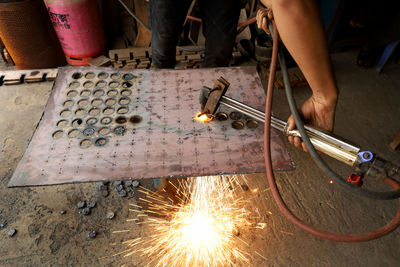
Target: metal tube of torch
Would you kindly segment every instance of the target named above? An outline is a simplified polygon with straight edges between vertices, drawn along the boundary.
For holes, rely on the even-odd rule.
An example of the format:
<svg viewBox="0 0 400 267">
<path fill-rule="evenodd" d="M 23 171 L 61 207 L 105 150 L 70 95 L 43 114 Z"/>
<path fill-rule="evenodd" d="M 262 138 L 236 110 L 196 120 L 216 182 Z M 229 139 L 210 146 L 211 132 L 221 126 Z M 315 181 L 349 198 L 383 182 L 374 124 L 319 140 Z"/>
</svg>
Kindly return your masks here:
<svg viewBox="0 0 400 267">
<path fill-rule="evenodd" d="M 306 130 L 311 142 L 317 150 L 334 158 L 348 165 L 353 166 L 357 163 L 358 154 L 360 150 L 360 148 L 350 144 L 345 141 L 333 136 L 310 127 L 305 126 Z M 253 119 L 260 122 L 265 123 L 265 113 L 238 101 L 228 97 L 222 96 L 220 103 L 235 110 L 240 112 Z M 273 116 L 271 118 L 271 126 L 289 136 L 296 136 L 301 138 L 300 134 L 297 130 L 287 131 L 287 123 Z"/>
</svg>

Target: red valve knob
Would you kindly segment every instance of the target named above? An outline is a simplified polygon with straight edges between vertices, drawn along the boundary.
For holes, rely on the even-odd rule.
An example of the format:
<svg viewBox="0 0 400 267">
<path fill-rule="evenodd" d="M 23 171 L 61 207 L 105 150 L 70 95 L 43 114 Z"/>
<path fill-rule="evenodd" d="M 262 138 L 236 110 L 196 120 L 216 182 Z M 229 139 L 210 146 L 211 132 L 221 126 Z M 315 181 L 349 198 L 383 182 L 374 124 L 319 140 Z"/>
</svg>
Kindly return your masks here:
<svg viewBox="0 0 400 267">
<path fill-rule="evenodd" d="M 347 182 L 351 183 L 357 186 L 361 187 L 363 183 L 361 176 L 353 173 L 351 173 L 347 178 Z"/>
</svg>

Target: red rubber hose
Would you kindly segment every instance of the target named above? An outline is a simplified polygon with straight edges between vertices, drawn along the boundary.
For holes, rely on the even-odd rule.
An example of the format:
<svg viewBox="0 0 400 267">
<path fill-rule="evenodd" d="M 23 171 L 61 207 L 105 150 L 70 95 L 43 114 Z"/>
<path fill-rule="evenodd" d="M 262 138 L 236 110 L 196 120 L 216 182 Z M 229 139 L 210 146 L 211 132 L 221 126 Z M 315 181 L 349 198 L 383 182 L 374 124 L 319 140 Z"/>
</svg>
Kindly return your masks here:
<svg viewBox="0 0 400 267">
<path fill-rule="evenodd" d="M 278 47 L 278 33 L 274 21 L 272 21 L 273 27 L 273 47 L 267 91 L 265 111 L 264 138 L 264 153 L 266 168 L 266 173 L 273 197 L 279 208 L 282 212 L 290 221 L 303 230 L 318 237 L 339 242 L 363 242 L 379 238 L 392 232 L 400 225 L 400 198 L 399 201 L 399 208 L 394 218 L 386 225 L 370 232 L 355 234 L 342 234 L 332 233 L 320 230 L 305 223 L 295 216 L 289 209 L 284 202 L 277 187 L 272 167 L 270 140 L 271 107 L 272 107 L 273 88 L 276 70 Z M 395 189 L 400 188 L 400 184 L 395 180 L 387 178 L 383 181 Z"/>
</svg>

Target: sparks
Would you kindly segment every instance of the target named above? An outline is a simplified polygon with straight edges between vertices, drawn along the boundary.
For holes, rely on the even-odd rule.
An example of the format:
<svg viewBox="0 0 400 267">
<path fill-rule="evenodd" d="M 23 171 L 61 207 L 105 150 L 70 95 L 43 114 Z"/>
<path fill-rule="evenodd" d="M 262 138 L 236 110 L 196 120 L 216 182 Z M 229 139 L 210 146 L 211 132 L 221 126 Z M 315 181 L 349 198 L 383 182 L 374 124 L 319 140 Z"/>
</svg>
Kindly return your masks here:
<svg viewBox="0 0 400 267">
<path fill-rule="evenodd" d="M 156 214 L 157 217 L 148 216 L 140 223 L 147 227 L 150 234 L 143 238 L 138 238 L 122 242 L 128 247 L 123 251 L 119 253 L 127 257 L 137 253 L 144 255 L 148 259 L 147 266 L 231 266 L 241 264 L 249 265 L 249 254 L 243 248 L 249 245 L 239 237 L 240 231 L 248 227 L 261 229 L 266 226 L 257 222 L 250 222 L 249 218 L 255 218 L 243 207 L 249 202 L 235 196 L 236 188 L 240 188 L 240 183 L 233 178 L 222 176 L 208 177 L 188 178 L 175 187 L 176 191 L 176 198 L 180 201 L 174 206 L 171 199 L 167 201 L 160 195 L 142 188 L 142 192 L 147 193 L 147 199 L 139 198 L 147 204 L 147 208 L 132 204 L 132 211 L 138 219 L 140 214 Z"/>
<path fill-rule="evenodd" d="M 194 119 L 202 123 L 209 122 L 213 120 L 214 118 L 214 116 L 210 114 L 204 114 L 200 112 L 198 112 L 194 117 Z"/>
</svg>

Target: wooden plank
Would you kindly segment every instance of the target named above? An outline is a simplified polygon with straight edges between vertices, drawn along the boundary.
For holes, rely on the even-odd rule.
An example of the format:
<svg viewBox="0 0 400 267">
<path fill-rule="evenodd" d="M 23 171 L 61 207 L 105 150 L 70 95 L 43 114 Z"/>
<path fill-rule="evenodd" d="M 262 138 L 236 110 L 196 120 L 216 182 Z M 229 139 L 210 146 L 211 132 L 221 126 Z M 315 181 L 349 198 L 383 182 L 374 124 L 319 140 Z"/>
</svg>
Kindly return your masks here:
<svg viewBox="0 0 400 267">
<path fill-rule="evenodd" d="M 109 57 L 115 60 L 121 60 L 123 58 L 130 58 L 130 52 L 132 52 L 130 48 L 126 48 L 124 49 L 114 49 L 109 51 Z"/>
<path fill-rule="evenodd" d="M 400 148 L 400 131 L 397 135 L 389 145 L 392 150 L 396 151 L 396 149 Z"/>
<path fill-rule="evenodd" d="M 146 60 L 142 60 L 138 63 L 143 64 L 150 64 L 150 60 L 148 59 L 144 59 Z"/>
<path fill-rule="evenodd" d="M 47 73 L 46 74 L 46 79 L 47 81 L 51 81 L 55 80 L 58 72 L 58 69 L 53 69 Z"/>
<path fill-rule="evenodd" d="M 107 57 L 103 55 L 100 56 L 89 62 L 89 65 L 92 66 L 103 67 L 111 65 L 111 60 Z"/>
<path fill-rule="evenodd" d="M 25 73 L 26 72 L 18 71 L 10 71 L 8 74 L 7 72 L 3 80 L 5 86 L 6 85 L 11 85 L 23 83 L 23 81 L 22 77 Z"/>
<path fill-rule="evenodd" d="M 48 78 L 44 79 L 45 76 L 54 76 L 53 81 L 57 75 L 58 69 L 37 69 L 35 70 L 16 70 L 4 71 L 0 72 L 0 77 L 4 77 L 3 78 L 2 80 L 4 85 L 10 85 L 19 84 L 25 82 L 31 83 L 34 82 L 40 82 L 46 80 L 50 81 L 49 80 Z"/>
<path fill-rule="evenodd" d="M 177 55 L 176 57 L 176 61 L 182 61 L 186 60 L 186 59 L 185 55 Z"/>
<path fill-rule="evenodd" d="M 142 63 L 138 64 L 136 68 L 139 69 L 147 69 L 149 66 L 150 65 L 145 63 Z"/>
<path fill-rule="evenodd" d="M 148 3 L 144 0 L 134 0 L 134 7 L 136 15 L 141 21 L 147 25 L 148 17 Z M 151 37 L 151 33 L 146 30 L 143 26 L 138 23 L 137 24 L 138 28 L 138 32 L 135 43 L 135 46 L 148 46 L 150 45 Z"/>
<path fill-rule="evenodd" d="M 134 57 L 137 58 L 145 58 L 147 57 L 146 50 L 144 49 L 134 49 L 133 52 Z"/>
<path fill-rule="evenodd" d="M 2 53 L 4 58 L 7 63 L 7 64 L 11 65 L 15 65 L 12 58 L 11 57 L 11 56 L 6 48 L 7 47 L 4 47 Z"/>
<path fill-rule="evenodd" d="M 33 70 L 35 71 L 32 71 L 25 75 L 24 81 L 28 83 L 37 82 L 43 81 L 44 79 L 45 74 L 42 72 L 37 70 Z"/>
<path fill-rule="evenodd" d="M 186 59 L 189 60 L 201 60 L 201 55 L 199 54 L 193 54 L 191 55 L 186 55 Z"/>
</svg>

